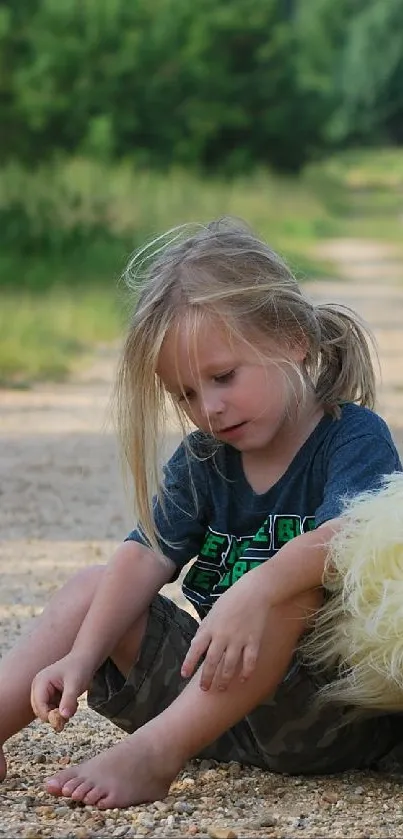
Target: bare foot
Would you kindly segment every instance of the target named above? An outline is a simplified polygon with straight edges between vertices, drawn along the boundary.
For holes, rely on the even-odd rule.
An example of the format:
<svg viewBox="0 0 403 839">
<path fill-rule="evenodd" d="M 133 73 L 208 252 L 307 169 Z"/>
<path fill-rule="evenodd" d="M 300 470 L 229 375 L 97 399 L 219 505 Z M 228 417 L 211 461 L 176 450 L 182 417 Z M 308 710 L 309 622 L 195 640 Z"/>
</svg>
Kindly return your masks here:
<svg viewBox="0 0 403 839">
<path fill-rule="evenodd" d="M 174 769 L 165 755 L 156 754 L 152 743 L 148 737 L 136 733 L 94 758 L 76 766 L 70 767 L 47 780 L 45 785 L 47 792 L 57 796 L 64 796 L 102 809 L 127 807 L 132 805 L 160 800 L 167 795 L 171 784 L 182 767 L 179 763 Z"/>
<path fill-rule="evenodd" d="M 6 776 L 7 772 L 7 768 L 6 761 L 4 755 L 3 750 L 0 746 L 0 782 L 4 780 Z"/>
</svg>

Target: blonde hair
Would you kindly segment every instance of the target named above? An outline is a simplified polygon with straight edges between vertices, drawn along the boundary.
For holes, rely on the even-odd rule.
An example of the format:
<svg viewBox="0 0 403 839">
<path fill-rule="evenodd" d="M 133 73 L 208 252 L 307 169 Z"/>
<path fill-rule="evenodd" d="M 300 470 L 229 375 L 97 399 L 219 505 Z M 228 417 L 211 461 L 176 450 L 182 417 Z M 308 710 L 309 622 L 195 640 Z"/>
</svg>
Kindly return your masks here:
<svg viewBox="0 0 403 839">
<path fill-rule="evenodd" d="M 157 546 L 152 510 L 152 495 L 160 490 L 158 448 L 166 417 L 166 395 L 156 372 L 160 350 L 165 337 L 172 326 L 185 316 L 193 320 L 195 329 L 205 315 L 219 317 L 229 332 L 253 341 L 262 335 L 272 338 L 285 348 L 302 344 L 306 353 L 303 374 L 327 411 L 337 416 L 340 402 L 352 401 L 372 408 L 374 402 L 375 378 L 370 349 L 371 334 L 353 311 L 338 305 L 313 305 L 303 293 L 288 266 L 270 247 L 258 238 L 241 221 L 230 219 L 221 219 L 206 225 L 186 225 L 174 229 L 138 251 L 129 262 L 124 278 L 134 297 L 134 308 L 117 375 L 116 392 L 117 422 L 123 453 L 133 475 L 139 521 L 152 546 Z"/>
<path fill-rule="evenodd" d="M 385 478 L 380 491 L 362 493 L 351 500 L 344 512 L 340 531 L 332 539 L 325 569 L 324 584 L 330 596 L 315 620 L 315 626 L 302 648 L 302 652 L 311 665 L 334 676 L 319 692 L 319 703 L 335 701 L 361 709 L 374 709 L 384 711 L 403 711 L 403 473 L 397 472 Z"/>
</svg>

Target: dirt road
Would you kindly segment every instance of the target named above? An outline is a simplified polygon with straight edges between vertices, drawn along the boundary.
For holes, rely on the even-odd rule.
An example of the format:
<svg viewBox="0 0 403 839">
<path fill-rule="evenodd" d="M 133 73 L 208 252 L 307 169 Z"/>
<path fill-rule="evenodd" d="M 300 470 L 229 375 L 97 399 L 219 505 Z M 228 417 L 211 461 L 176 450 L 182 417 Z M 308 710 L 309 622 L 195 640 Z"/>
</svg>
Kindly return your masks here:
<svg viewBox="0 0 403 839">
<path fill-rule="evenodd" d="M 4 653 L 28 618 L 38 613 L 51 592 L 74 570 L 94 562 L 105 562 L 132 523 L 128 502 L 123 493 L 115 443 L 106 415 L 114 364 L 114 354 L 103 353 L 80 379 L 63 386 L 36 387 L 30 391 L 4 391 L 0 393 L 0 537 L 1 596 L 0 601 L 0 645 Z M 240 836 L 289 836 L 302 831 L 305 836 L 403 836 L 403 798 L 398 780 L 353 774 L 335 779 L 286 779 L 233 766 L 221 768 L 192 765 L 173 788 L 169 800 L 159 807 L 134 808 L 123 813 L 112 812 L 101 815 L 87 808 L 72 808 L 43 794 L 41 781 L 61 764 L 85 758 L 121 735 L 88 712 L 84 704 L 67 733 L 58 738 L 37 722 L 11 741 L 7 749 L 10 765 L 9 779 L 5 782 L 0 807 L 0 836 L 77 836 L 194 835 L 214 835 L 214 825 L 226 826 Z M 391 425 L 397 443 L 403 454 L 403 260 L 386 246 L 353 241 L 336 241 L 323 246 L 322 252 L 336 261 L 341 280 L 309 284 L 309 291 L 317 300 L 338 300 L 356 308 L 371 323 L 379 343 L 383 379 L 379 391 L 379 411 Z M 176 586 L 170 593 L 181 598 Z"/>
</svg>

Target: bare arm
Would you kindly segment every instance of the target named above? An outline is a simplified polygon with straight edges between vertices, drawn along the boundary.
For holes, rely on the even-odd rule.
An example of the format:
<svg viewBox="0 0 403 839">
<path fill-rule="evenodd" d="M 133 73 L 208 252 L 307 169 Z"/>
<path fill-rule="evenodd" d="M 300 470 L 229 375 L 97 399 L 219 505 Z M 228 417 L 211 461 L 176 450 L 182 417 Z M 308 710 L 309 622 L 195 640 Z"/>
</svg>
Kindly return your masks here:
<svg viewBox="0 0 403 839">
<path fill-rule="evenodd" d="M 322 586 L 325 563 L 329 549 L 329 542 L 341 526 L 342 519 L 334 519 L 325 523 L 314 530 L 296 537 L 282 547 L 276 555 L 253 572 L 261 576 L 261 582 L 267 586 L 268 601 L 271 607 L 291 599 L 298 594 Z"/>
<path fill-rule="evenodd" d="M 281 617 L 281 609 L 299 595 L 321 586 L 330 540 L 342 521 L 335 519 L 310 532 L 296 537 L 281 548 L 275 556 L 247 573 L 220 597 L 202 623 L 193 639 L 182 667 L 182 675 L 186 678 L 192 675 L 201 657 L 205 654 L 200 683 L 202 688 L 209 689 L 215 679 L 216 686 L 224 688 L 228 685 L 237 669 L 242 665 L 240 672 L 241 678 L 248 678 L 255 668 L 261 643 L 269 613 L 277 606 Z"/>
<path fill-rule="evenodd" d="M 36 715 L 44 721 L 48 720 L 49 711 L 58 707 L 63 718 L 67 719 L 75 713 L 79 696 L 87 689 L 95 671 L 113 650 L 127 631 L 146 610 L 159 589 L 172 578 L 175 567 L 171 561 L 157 555 L 149 549 L 133 541 L 128 541 L 120 546 L 105 570 L 89 608 L 70 651 L 67 655 L 40 671 L 33 680 L 31 691 L 31 704 Z"/>
<path fill-rule="evenodd" d="M 145 611 L 161 587 L 171 580 L 175 567 L 171 561 L 161 556 L 156 555 L 154 551 L 134 541 L 128 541 L 119 546 L 113 557 L 107 566 L 90 608 L 81 626 L 71 651 L 71 655 L 80 658 L 93 673 L 113 649 L 125 633 Z"/>
</svg>

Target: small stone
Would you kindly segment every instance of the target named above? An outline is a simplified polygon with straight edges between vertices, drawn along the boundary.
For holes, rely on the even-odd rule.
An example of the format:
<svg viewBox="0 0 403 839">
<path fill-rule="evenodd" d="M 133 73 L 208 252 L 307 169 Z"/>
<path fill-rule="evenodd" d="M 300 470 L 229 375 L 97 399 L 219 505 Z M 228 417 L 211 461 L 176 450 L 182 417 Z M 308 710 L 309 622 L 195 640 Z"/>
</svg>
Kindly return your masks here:
<svg viewBox="0 0 403 839">
<path fill-rule="evenodd" d="M 365 791 L 365 788 L 362 786 L 358 786 L 354 788 L 353 793 L 354 795 L 359 796 L 363 795 Z"/>
<path fill-rule="evenodd" d="M 151 817 L 144 817 L 146 816 L 142 817 L 139 823 L 139 826 L 146 828 L 148 830 L 152 830 L 155 826 L 155 820 Z"/>
<path fill-rule="evenodd" d="M 203 759 L 200 764 L 200 768 L 201 772 L 205 772 L 210 769 L 213 768 L 214 764 L 211 760 L 205 759 Z"/>
<path fill-rule="evenodd" d="M 217 779 L 217 774 L 215 769 L 211 768 L 209 768 L 202 774 L 202 778 L 203 782 L 206 782 L 214 780 L 215 782 Z"/>
<path fill-rule="evenodd" d="M 237 839 L 238 835 L 232 828 L 219 826 L 220 825 L 211 825 L 208 829 L 208 834 L 211 839 Z"/>
<path fill-rule="evenodd" d="M 169 815 L 168 815 L 166 820 L 166 824 L 169 829 L 173 828 L 175 824 L 175 816 L 171 814 Z"/>
<path fill-rule="evenodd" d="M 60 733 L 63 729 L 67 721 L 65 717 L 62 716 L 57 708 L 56 709 L 50 710 L 48 714 L 48 721 L 51 726 L 56 733 Z"/>
<path fill-rule="evenodd" d="M 236 789 L 243 789 L 244 785 L 244 780 L 239 778 L 233 781 L 233 787 Z"/>
<path fill-rule="evenodd" d="M 153 806 L 156 811 L 161 815 L 165 814 L 170 811 L 169 810 L 169 806 L 164 802 L 158 800 L 153 803 Z"/>
<path fill-rule="evenodd" d="M 39 764 L 46 764 L 47 761 L 46 756 L 45 754 L 41 753 L 39 753 L 35 758 L 35 762 Z"/>
<path fill-rule="evenodd" d="M 33 796 L 27 795 L 22 797 L 21 802 L 26 806 L 24 807 L 29 808 L 33 806 L 35 802 L 35 798 Z"/>
<path fill-rule="evenodd" d="M 190 803 L 183 801 L 176 801 L 173 807 L 174 811 L 180 814 L 192 814 L 194 811 L 194 807 Z"/>
<path fill-rule="evenodd" d="M 35 810 L 36 814 L 43 817 L 48 818 L 49 816 L 54 814 L 54 808 L 47 805 L 46 806 L 42 805 L 35 807 Z"/>
<path fill-rule="evenodd" d="M 323 793 L 322 798 L 323 801 L 332 804 L 336 804 L 339 799 L 339 797 L 337 793 L 330 791 Z"/>
<path fill-rule="evenodd" d="M 18 790 L 21 786 L 19 781 L 17 780 L 12 780 L 6 779 L 7 790 Z"/>
<path fill-rule="evenodd" d="M 264 827 L 274 827 L 277 823 L 277 818 L 273 814 L 267 813 L 262 815 L 252 822 L 252 828 L 258 829 Z"/>
</svg>

